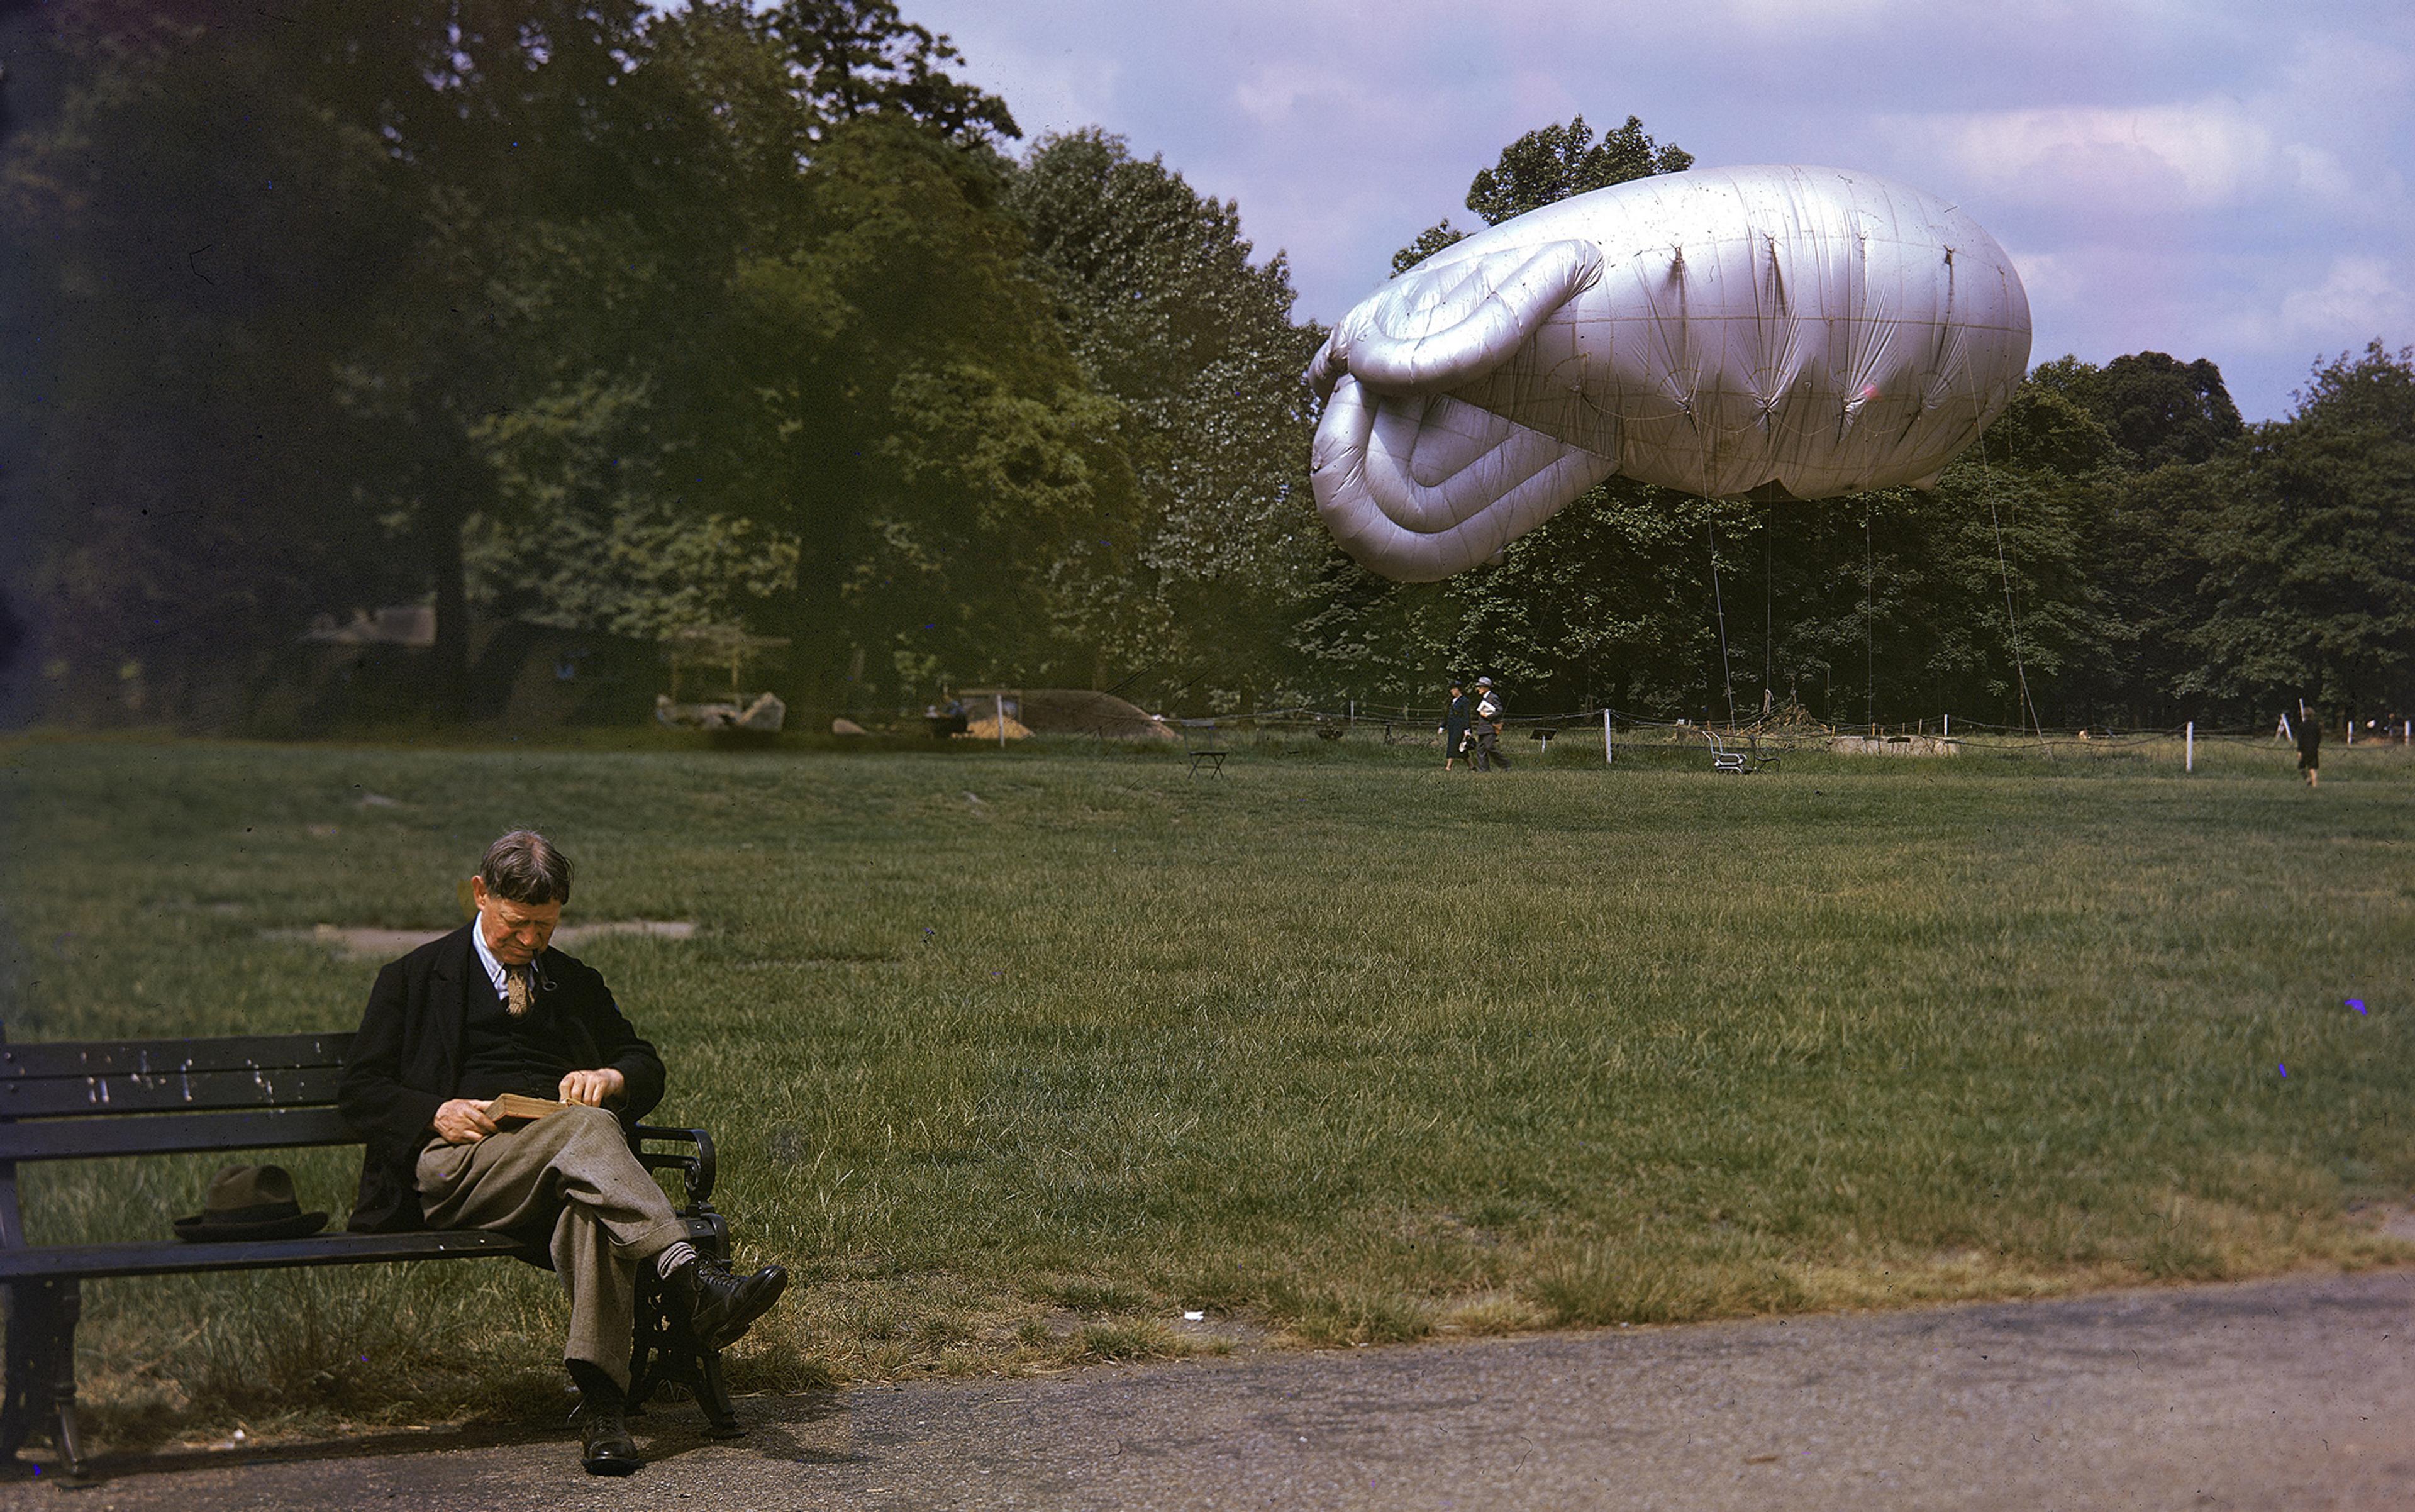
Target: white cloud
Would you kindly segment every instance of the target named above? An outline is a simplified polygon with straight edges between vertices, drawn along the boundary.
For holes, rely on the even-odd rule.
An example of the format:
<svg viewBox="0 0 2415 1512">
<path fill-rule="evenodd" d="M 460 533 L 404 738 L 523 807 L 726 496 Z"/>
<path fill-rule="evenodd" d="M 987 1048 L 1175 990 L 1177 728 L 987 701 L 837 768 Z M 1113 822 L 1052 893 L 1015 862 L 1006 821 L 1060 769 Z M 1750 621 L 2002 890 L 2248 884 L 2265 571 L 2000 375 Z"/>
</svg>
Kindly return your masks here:
<svg viewBox="0 0 2415 1512">
<path fill-rule="evenodd" d="M 2285 77 L 2291 94 L 2334 107 L 2362 98 L 2401 96 L 2415 81 L 2415 61 L 2407 49 L 2367 30 L 2318 32 L 2298 37 Z"/>
<path fill-rule="evenodd" d="M 2399 343 L 2415 337 L 2415 292 L 2410 292 L 2405 269 L 2373 256 L 2340 256 L 2332 262 L 2327 278 L 2319 286 L 2290 291 L 2280 302 L 2278 327 L 2282 339 L 2301 345 L 2313 344 L 2328 350 L 2360 345 L 2377 337 Z"/>
<path fill-rule="evenodd" d="M 1841 24 L 1867 23 L 1895 13 L 1907 13 L 1928 8 L 1921 0 L 1715 0 L 1702 7 L 1717 17 L 1748 31 L 1793 32 L 1808 28 L 1831 30 Z"/>
<path fill-rule="evenodd" d="M 1882 129 L 1900 128 L 1929 135 L 1963 179 L 2018 200 L 2125 206 L 2134 210 L 2231 207 L 2259 199 L 2276 185 L 2299 180 L 2318 152 L 2276 142 L 2271 130 L 2235 100 L 2187 104 L 2036 109 L 1882 120 Z"/>
<path fill-rule="evenodd" d="M 2067 255 L 2041 248 L 2006 248 L 2032 306 L 2062 304 L 2083 296 L 2087 288 L 2086 276 Z"/>
<path fill-rule="evenodd" d="M 2311 196 L 2321 200 L 2343 202 L 2356 200 L 2362 192 L 2359 185 L 2336 155 L 2328 149 L 2302 143 L 2292 143 L 2282 150 L 2297 187 Z"/>
<path fill-rule="evenodd" d="M 1333 67 L 1284 61 L 1250 69 L 1232 84 L 1232 99 L 1245 116 L 1262 127 L 1286 127 L 1301 117 L 1346 120 L 1357 129 L 1390 122 L 1402 104 L 1398 96 L 1369 87 L 1364 79 Z"/>
</svg>

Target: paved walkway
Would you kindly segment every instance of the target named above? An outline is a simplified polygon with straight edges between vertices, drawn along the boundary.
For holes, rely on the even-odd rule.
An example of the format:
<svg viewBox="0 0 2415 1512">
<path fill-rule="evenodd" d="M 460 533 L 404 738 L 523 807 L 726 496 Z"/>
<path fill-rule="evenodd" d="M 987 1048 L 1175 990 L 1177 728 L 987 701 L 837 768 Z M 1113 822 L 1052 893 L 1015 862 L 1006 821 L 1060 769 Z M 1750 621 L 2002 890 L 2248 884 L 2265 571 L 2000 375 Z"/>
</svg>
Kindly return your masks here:
<svg viewBox="0 0 2415 1512">
<path fill-rule="evenodd" d="M 0 1487 L 0 1505 L 102 1509 L 542 1508 L 913 1509 L 948 1508 L 1784 1509 L 1788 1512 L 2055 1512 L 2059 1509 L 2415 1509 L 2415 1272 L 2383 1272 L 1867 1315 L 1811 1317 L 1319 1354 L 1275 1353 L 1028 1380 L 923 1384 L 741 1402 L 752 1437 L 738 1445 L 706 1444 L 687 1405 L 665 1409 L 638 1432 L 652 1463 L 626 1482 L 585 1477 L 566 1436 L 356 1441 L 236 1460 L 229 1455 L 117 1461 L 105 1485 L 71 1493 L 21 1482 Z"/>
</svg>

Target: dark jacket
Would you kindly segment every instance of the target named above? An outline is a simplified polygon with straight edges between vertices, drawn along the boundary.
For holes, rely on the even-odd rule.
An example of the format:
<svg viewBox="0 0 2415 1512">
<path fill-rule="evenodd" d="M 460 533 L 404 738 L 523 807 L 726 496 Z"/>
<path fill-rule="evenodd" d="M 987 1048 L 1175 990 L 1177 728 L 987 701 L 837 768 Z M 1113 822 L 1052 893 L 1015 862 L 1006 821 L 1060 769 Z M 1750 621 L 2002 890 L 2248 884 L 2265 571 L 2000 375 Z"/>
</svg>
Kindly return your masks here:
<svg viewBox="0 0 2415 1512">
<path fill-rule="evenodd" d="M 1444 729 L 1453 741 L 1467 729 L 1472 713 L 1473 701 L 1462 693 L 1449 700 L 1445 715 Z"/>
<path fill-rule="evenodd" d="M 355 1232 L 397 1232 L 425 1227 L 414 1181 L 416 1158 L 432 1135 L 438 1107 L 457 1094 L 471 994 L 494 992 L 472 943 L 472 925 L 465 926 L 381 968 L 337 1094 L 338 1111 L 367 1143 L 360 1189 L 348 1226 Z M 626 1122 L 644 1115 L 661 1100 L 666 1071 L 652 1046 L 634 1033 L 598 972 L 550 948 L 534 962 L 540 991 L 569 1040 L 561 1048 L 572 1065 L 584 1069 L 618 1069 L 627 1083 L 617 1110 Z"/>
</svg>

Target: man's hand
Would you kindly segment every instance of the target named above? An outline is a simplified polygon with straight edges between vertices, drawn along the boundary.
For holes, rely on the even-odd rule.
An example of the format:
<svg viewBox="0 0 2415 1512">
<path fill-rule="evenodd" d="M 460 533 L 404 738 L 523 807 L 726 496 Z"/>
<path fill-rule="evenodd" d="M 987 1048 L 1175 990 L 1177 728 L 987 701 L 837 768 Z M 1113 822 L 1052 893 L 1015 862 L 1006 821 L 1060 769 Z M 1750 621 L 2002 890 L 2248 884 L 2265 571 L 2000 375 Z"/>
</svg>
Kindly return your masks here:
<svg viewBox="0 0 2415 1512">
<path fill-rule="evenodd" d="M 471 1145 L 497 1132 L 498 1126 L 488 1114 L 489 1101 L 455 1098 L 441 1105 L 434 1117 L 433 1126 L 438 1135 L 452 1145 Z"/>
<path fill-rule="evenodd" d="M 559 1095 L 561 1100 L 592 1106 L 600 1106 L 608 1100 L 618 1097 L 625 1088 L 625 1076 L 616 1069 L 575 1070 L 566 1074 L 560 1083 Z"/>
</svg>

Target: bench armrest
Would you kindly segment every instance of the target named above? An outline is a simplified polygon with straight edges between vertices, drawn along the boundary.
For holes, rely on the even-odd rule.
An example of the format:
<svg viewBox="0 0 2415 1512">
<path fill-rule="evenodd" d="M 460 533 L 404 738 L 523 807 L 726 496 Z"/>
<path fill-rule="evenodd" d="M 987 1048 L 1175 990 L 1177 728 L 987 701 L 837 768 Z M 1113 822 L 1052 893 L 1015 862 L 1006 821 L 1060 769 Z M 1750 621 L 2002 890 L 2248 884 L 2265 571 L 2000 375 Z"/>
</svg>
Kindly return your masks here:
<svg viewBox="0 0 2415 1512">
<path fill-rule="evenodd" d="M 641 1125 L 630 1128 L 631 1145 L 640 1162 L 649 1169 L 678 1169 L 690 1209 L 705 1210 L 715 1183 L 716 1164 L 713 1141 L 708 1130 Z M 676 1153 L 645 1149 L 648 1141 L 683 1143 L 693 1147 L 692 1153 Z"/>
</svg>

